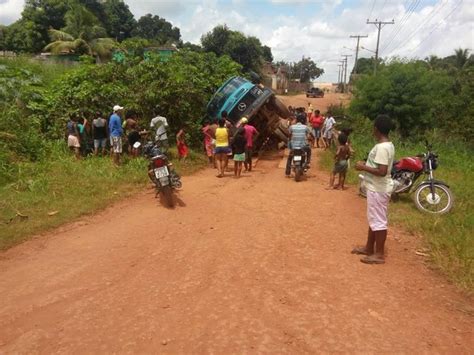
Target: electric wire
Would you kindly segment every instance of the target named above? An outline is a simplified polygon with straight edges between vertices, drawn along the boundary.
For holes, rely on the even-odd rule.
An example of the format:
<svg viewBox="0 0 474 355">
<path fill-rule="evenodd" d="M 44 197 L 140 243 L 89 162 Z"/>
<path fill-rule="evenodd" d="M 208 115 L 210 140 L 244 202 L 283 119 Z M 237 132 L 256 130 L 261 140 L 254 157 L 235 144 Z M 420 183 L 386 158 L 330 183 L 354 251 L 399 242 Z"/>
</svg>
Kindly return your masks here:
<svg viewBox="0 0 474 355">
<path fill-rule="evenodd" d="M 427 24 L 432 20 L 437 13 L 448 4 L 448 0 L 445 1 L 440 3 L 441 4 L 438 8 L 434 7 L 431 12 L 427 15 L 424 21 L 418 26 L 416 30 L 412 32 L 410 36 L 404 40 L 398 41 L 398 45 L 397 45 L 390 51 L 393 52 L 399 48 L 404 42 L 407 43 Z M 384 49 L 390 48 L 391 42 L 384 47 Z"/>
<path fill-rule="evenodd" d="M 368 17 L 368 19 L 370 19 L 375 6 L 376 0 L 374 0 L 372 4 L 372 7 Z"/>
<path fill-rule="evenodd" d="M 448 15 L 439 22 L 438 23 L 428 34 L 427 36 L 422 39 L 416 47 L 412 48 L 409 49 L 410 52 L 414 52 L 416 50 L 430 37 L 433 32 L 437 29 L 456 11 L 458 7 L 462 4 L 463 0 L 461 0 L 452 10 Z"/>
<path fill-rule="evenodd" d="M 418 6 L 420 4 L 421 0 L 413 0 L 407 11 L 400 21 L 395 27 L 393 31 L 389 33 L 387 37 L 388 39 L 383 46 L 380 51 L 385 51 L 397 36 L 403 28 L 403 27 L 407 22 L 410 17 L 414 12 Z"/>
</svg>

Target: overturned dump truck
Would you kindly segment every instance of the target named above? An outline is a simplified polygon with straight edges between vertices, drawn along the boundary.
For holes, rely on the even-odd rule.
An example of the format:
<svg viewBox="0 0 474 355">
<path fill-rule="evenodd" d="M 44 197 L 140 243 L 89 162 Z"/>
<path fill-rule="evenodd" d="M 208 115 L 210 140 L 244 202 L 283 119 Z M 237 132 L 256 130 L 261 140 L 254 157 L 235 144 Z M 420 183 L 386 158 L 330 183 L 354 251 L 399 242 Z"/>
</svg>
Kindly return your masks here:
<svg viewBox="0 0 474 355">
<path fill-rule="evenodd" d="M 290 116 L 290 113 L 284 104 L 276 98 L 274 92 L 260 84 L 256 84 L 242 77 L 232 77 L 223 84 L 217 91 L 207 105 L 207 114 L 210 119 L 219 119 L 225 110 L 228 115 L 228 119 L 232 124 L 237 125 L 242 117 L 247 117 L 249 121 L 260 133 L 255 143 L 256 152 L 263 148 L 270 148 L 278 146 L 279 143 L 287 143 L 288 137 L 288 125 L 287 120 Z"/>
</svg>

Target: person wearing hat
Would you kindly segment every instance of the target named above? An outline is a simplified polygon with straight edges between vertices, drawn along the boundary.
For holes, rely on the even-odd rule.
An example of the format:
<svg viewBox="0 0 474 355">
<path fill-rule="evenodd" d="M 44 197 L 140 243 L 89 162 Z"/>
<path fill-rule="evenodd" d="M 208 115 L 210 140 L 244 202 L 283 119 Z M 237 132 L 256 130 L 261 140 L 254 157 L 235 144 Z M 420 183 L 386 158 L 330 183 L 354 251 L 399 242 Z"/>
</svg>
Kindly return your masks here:
<svg viewBox="0 0 474 355">
<path fill-rule="evenodd" d="M 245 171 L 252 171 L 252 163 L 253 147 L 253 143 L 254 139 L 259 133 L 256 128 L 249 124 L 248 123 L 248 119 L 247 117 L 243 117 L 240 122 L 244 130 L 244 135 L 246 140 L 245 157 L 244 168 L 245 166 Z"/>
<path fill-rule="evenodd" d="M 111 139 L 112 149 L 114 164 L 118 167 L 120 164 L 120 156 L 122 152 L 122 136 L 123 132 L 121 116 L 124 108 L 118 105 L 113 106 L 113 113 L 110 117 L 109 122 L 109 130 Z"/>
</svg>

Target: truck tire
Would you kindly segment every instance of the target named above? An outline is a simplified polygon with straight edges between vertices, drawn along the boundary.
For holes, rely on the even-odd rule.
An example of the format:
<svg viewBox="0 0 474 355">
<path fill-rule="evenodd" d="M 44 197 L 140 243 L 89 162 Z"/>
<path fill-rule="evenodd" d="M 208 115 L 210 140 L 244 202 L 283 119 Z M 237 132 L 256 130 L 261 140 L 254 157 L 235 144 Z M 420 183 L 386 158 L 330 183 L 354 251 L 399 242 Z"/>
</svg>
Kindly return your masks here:
<svg viewBox="0 0 474 355">
<path fill-rule="evenodd" d="M 272 96 L 270 100 L 269 104 L 272 110 L 276 112 L 281 118 L 288 119 L 291 115 L 288 109 L 279 99 L 274 96 Z"/>
</svg>

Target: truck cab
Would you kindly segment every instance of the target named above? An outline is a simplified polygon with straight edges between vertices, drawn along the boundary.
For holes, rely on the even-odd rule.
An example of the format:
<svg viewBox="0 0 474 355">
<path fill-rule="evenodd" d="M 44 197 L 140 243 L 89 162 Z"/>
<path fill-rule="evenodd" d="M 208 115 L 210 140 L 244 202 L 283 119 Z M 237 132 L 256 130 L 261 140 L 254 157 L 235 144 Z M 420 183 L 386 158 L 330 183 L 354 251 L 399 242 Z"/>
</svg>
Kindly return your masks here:
<svg viewBox="0 0 474 355">
<path fill-rule="evenodd" d="M 222 113 L 226 111 L 228 115 L 228 120 L 234 125 L 238 125 L 242 117 L 247 117 L 249 121 L 260 133 L 257 142 L 257 147 L 262 145 L 267 139 L 273 137 L 286 142 L 288 135 L 287 124 L 286 120 L 290 114 L 286 107 L 276 98 L 272 90 L 260 84 L 255 84 L 248 80 L 238 76 L 229 79 L 218 89 L 209 102 L 207 106 L 207 114 L 210 119 L 216 120 L 222 117 Z"/>
</svg>

